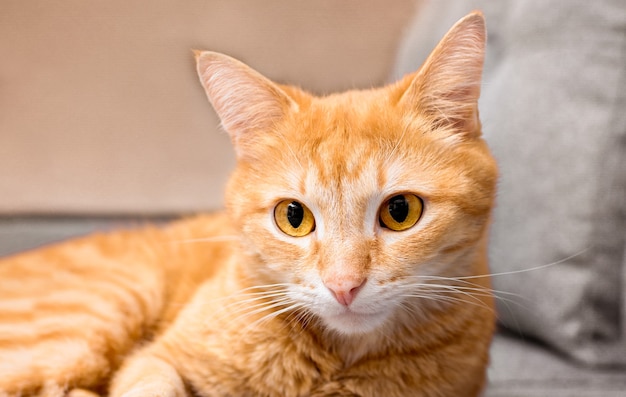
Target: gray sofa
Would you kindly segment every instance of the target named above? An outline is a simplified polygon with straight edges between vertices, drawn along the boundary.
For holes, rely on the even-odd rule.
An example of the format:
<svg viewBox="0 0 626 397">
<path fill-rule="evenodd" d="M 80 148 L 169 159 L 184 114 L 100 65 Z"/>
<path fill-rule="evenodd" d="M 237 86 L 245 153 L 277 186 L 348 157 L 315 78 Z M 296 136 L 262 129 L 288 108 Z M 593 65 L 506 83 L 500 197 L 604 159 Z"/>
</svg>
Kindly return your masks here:
<svg viewBox="0 0 626 397">
<path fill-rule="evenodd" d="M 502 176 L 492 236 L 491 262 L 495 289 L 501 291 L 498 311 L 501 326 L 493 345 L 487 397 L 601 397 L 626 396 L 626 264 L 624 252 L 626 233 L 626 7 L 623 0 L 590 2 L 525 0 L 507 1 L 395 1 L 339 2 L 328 0 L 315 2 L 189 1 L 183 6 L 163 2 L 146 9 L 118 0 L 106 4 L 8 2 L 0 24 L 0 49 L 5 56 L 0 65 L 0 109 L 4 110 L 0 123 L 0 256 L 95 231 L 166 221 L 178 215 L 220 208 L 221 190 L 233 161 L 230 146 L 195 79 L 189 47 L 212 49 L 238 56 L 274 79 L 296 83 L 318 93 L 380 84 L 415 68 L 453 22 L 473 7 L 485 10 L 489 31 L 489 42 L 481 106 L 484 133 L 500 163 Z"/>
</svg>

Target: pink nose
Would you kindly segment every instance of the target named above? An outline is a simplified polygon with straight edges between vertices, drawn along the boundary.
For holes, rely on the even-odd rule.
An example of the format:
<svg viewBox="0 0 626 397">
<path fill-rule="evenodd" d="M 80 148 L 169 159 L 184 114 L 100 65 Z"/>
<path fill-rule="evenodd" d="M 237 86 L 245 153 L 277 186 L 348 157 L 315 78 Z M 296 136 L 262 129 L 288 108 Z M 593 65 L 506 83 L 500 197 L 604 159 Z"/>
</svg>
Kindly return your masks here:
<svg viewBox="0 0 626 397">
<path fill-rule="evenodd" d="M 339 279 L 331 279 L 323 282 L 325 285 L 339 303 L 345 306 L 349 306 L 353 301 L 358 293 L 366 283 L 367 279 L 363 278 L 349 279 L 337 278 Z"/>
</svg>

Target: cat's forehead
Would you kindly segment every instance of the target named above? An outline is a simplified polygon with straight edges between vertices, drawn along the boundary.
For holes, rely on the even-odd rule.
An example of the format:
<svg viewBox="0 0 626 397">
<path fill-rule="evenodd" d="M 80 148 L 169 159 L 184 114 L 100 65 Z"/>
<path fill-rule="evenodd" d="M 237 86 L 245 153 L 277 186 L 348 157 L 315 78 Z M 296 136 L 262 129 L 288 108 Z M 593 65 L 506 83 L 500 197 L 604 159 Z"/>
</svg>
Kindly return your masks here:
<svg viewBox="0 0 626 397">
<path fill-rule="evenodd" d="M 321 159 L 326 164 L 336 167 L 342 165 L 346 172 L 356 171 L 365 159 L 380 156 L 400 139 L 405 128 L 402 113 L 392 107 L 387 98 L 377 90 L 363 92 L 359 91 L 345 93 L 317 99 L 311 102 L 310 106 L 294 117 L 295 125 L 290 129 L 293 139 L 305 155 Z"/>
<path fill-rule="evenodd" d="M 278 126 L 277 133 L 266 134 L 253 172 L 267 188 L 266 202 L 271 203 L 284 198 L 304 199 L 308 205 L 310 200 L 326 208 L 349 202 L 358 207 L 369 202 L 377 203 L 394 194 L 408 192 L 429 194 L 453 186 L 461 186 L 460 180 L 467 174 L 465 161 L 458 161 L 460 152 L 433 130 L 427 119 L 399 107 L 386 92 L 377 90 L 351 92 L 320 98 L 315 98 Z"/>
<path fill-rule="evenodd" d="M 419 181 L 419 143 L 409 135 L 415 135 L 414 126 L 408 126 L 403 113 L 393 108 L 386 97 L 376 90 L 344 94 L 318 99 L 293 120 L 287 141 L 291 146 L 288 150 L 294 153 L 305 173 L 299 184 L 301 192 L 308 196 L 313 195 L 324 201 L 340 200 L 361 201 L 402 189 L 408 190 Z"/>
<path fill-rule="evenodd" d="M 370 103 L 362 103 L 355 105 L 351 97 L 340 97 L 336 98 L 326 98 L 312 105 L 308 112 L 300 116 L 297 126 L 293 131 L 294 139 L 297 144 L 297 150 L 311 168 L 318 173 L 322 181 L 357 178 L 366 171 L 372 171 L 372 162 L 377 162 L 379 158 L 393 139 L 389 130 L 394 127 L 389 125 L 383 126 L 373 114 L 374 106 Z"/>
</svg>

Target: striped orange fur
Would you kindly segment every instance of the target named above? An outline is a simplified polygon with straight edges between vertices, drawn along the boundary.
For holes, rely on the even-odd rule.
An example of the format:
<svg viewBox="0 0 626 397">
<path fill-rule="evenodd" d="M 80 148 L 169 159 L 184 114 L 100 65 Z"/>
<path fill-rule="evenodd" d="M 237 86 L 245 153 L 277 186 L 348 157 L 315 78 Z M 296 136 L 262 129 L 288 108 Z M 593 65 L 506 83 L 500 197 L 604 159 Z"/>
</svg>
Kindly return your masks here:
<svg viewBox="0 0 626 397">
<path fill-rule="evenodd" d="M 0 396 L 169 396 L 478 396 L 483 387 L 494 318 L 486 255 L 487 235 L 497 176 L 496 166 L 480 134 L 477 106 L 485 40 L 484 17 L 475 11 L 453 26 L 418 72 L 383 88 L 316 97 L 294 87 L 275 84 L 240 62 L 215 52 L 196 52 L 198 72 L 208 96 L 233 141 L 238 161 L 226 190 L 226 212 L 182 220 L 167 226 L 89 236 L 0 260 Z"/>
</svg>

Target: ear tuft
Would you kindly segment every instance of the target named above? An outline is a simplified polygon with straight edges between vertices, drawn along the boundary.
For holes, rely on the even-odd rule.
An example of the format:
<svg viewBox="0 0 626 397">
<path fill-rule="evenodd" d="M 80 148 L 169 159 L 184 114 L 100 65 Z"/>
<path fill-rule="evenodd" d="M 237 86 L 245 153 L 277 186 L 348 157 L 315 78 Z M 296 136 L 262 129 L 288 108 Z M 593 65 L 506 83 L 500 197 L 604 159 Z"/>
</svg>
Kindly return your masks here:
<svg viewBox="0 0 626 397">
<path fill-rule="evenodd" d="M 486 37 L 485 21 L 481 12 L 476 11 L 461 19 L 453 26 L 439 43 L 415 75 L 410 85 L 401 98 L 400 103 L 422 113 L 426 113 L 434 118 L 435 124 L 452 127 L 455 132 L 470 137 L 476 137 L 480 135 L 480 123 L 478 117 L 478 100 L 480 93 L 481 78 L 483 66 Z"/>
<path fill-rule="evenodd" d="M 274 127 L 278 121 L 284 117 L 287 112 L 297 110 L 297 105 L 287 94 L 271 81 L 241 62 L 220 53 L 194 50 L 198 74 L 208 98 L 221 120 L 223 127 L 230 135 L 238 155 L 245 155 L 247 148 L 251 146 L 256 134 L 266 132 Z"/>
</svg>

